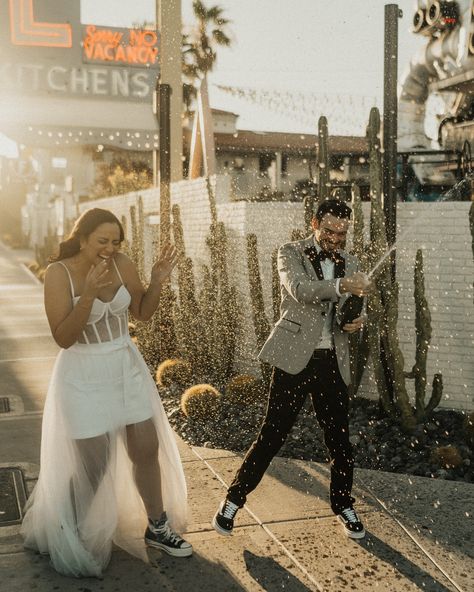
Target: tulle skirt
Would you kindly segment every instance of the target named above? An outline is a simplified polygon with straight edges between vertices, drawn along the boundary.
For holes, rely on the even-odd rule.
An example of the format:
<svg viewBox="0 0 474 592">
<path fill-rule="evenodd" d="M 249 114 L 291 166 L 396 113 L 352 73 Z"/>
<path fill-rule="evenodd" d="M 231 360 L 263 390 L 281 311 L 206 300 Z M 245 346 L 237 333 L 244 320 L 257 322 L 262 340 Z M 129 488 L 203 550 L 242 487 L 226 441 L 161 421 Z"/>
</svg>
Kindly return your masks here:
<svg viewBox="0 0 474 592">
<path fill-rule="evenodd" d="M 135 344 L 128 337 L 100 344 L 77 344 L 59 353 L 53 371 L 45 404 L 42 429 L 40 476 L 27 504 L 22 529 L 26 547 L 48 554 L 55 569 L 63 575 L 100 577 L 109 561 L 113 542 L 129 552 L 146 560 L 143 537 L 147 521 L 147 514 L 133 477 L 133 466 L 127 450 L 127 433 L 132 425 L 139 440 L 141 425 L 149 429 L 152 421 L 158 437 L 158 454 L 163 504 L 173 529 L 181 533 L 185 530 L 187 509 L 185 480 L 176 442 L 151 375 Z"/>
</svg>

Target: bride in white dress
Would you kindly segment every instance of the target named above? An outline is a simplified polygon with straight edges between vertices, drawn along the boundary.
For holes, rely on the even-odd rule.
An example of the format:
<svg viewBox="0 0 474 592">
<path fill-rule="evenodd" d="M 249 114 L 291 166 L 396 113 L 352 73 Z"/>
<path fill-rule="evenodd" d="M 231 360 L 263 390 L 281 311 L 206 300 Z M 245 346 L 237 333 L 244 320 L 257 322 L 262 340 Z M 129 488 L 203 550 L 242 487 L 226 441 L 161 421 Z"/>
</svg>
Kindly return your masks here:
<svg viewBox="0 0 474 592">
<path fill-rule="evenodd" d="M 100 577 L 110 558 L 112 542 L 145 559 L 145 545 L 152 546 L 178 557 L 191 556 L 192 546 L 179 536 L 186 524 L 186 485 L 177 446 L 153 380 L 143 358 L 128 334 L 128 310 L 136 320 L 148 321 L 159 305 L 161 288 L 168 279 L 176 263 L 175 247 L 166 246 L 153 266 L 149 287 L 144 289 L 132 260 L 118 251 L 125 236 L 120 222 L 110 211 L 95 208 L 85 212 L 76 222 L 70 237 L 61 244 L 59 254 L 47 270 L 44 284 L 46 312 L 53 337 L 61 348 L 54 367 L 45 403 L 42 430 L 40 476 L 26 508 L 22 529 L 26 546 L 49 555 L 55 569 L 64 575 Z"/>
</svg>

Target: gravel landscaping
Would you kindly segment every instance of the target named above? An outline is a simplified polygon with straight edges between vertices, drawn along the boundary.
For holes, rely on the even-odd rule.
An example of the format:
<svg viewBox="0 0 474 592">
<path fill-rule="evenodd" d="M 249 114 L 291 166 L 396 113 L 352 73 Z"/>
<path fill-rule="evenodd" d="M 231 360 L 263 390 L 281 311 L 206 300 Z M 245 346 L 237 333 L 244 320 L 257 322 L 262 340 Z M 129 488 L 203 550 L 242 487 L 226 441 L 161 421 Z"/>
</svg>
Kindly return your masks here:
<svg viewBox="0 0 474 592">
<path fill-rule="evenodd" d="M 354 449 L 356 467 L 374 469 L 436 478 L 474 482 L 474 449 L 467 443 L 464 427 L 465 415 L 460 412 L 440 409 L 435 411 L 427 423 L 419 425 L 411 435 L 402 432 L 397 424 L 380 413 L 378 402 L 357 397 L 352 403 L 350 415 L 350 436 Z M 265 411 L 266 403 L 264 399 L 249 405 L 230 403 L 223 397 L 214 417 L 199 421 L 187 418 L 180 408 L 180 394 L 160 387 L 160 394 L 171 424 L 177 433 L 191 445 L 225 449 L 237 452 L 245 452 L 256 437 Z M 328 459 L 321 432 L 308 399 L 279 454 L 285 457 L 327 463 Z"/>
</svg>

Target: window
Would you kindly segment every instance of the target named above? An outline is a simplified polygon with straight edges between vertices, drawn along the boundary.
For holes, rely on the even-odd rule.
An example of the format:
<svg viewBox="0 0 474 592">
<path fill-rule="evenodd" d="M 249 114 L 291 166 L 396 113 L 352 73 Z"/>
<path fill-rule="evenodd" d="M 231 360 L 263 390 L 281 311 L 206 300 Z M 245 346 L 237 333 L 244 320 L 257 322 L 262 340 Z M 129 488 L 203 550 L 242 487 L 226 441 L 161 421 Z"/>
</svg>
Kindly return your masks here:
<svg viewBox="0 0 474 592">
<path fill-rule="evenodd" d="M 268 170 L 270 167 L 272 163 L 275 158 L 274 154 L 264 153 L 259 155 L 259 173 L 263 175 L 267 175 L 268 174 Z"/>
<path fill-rule="evenodd" d="M 65 169 L 67 166 L 67 159 L 62 157 L 53 157 L 51 163 L 53 168 L 58 169 Z"/>
</svg>

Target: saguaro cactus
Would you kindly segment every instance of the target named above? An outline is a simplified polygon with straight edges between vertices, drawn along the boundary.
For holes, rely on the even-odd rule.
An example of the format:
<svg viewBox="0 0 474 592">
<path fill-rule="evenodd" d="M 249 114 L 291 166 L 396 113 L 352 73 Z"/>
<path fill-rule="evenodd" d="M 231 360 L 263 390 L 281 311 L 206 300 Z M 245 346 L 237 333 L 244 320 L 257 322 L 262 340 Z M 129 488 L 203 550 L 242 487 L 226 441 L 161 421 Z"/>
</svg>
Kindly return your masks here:
<svg viewBox="0 0 474 592">
<path fill-rule="evenodd" d="M 365 263 L 366 263 L 367 255 L 364 245 L 364 222 L 359 188 L 357 185 L 353 184 L 351 188 L 351 194 L 352 198 L 351 203 L 352 207 L 353 227 L 352 252 L 358 258 L 360 266 L 367 271 Z"/>
<path fill-rule="evenodd" d="M 179 205 L 174 205 L 172 209 L 172 226 L 174 242 L 178 252 L 178 287 L 179 303 L 175 302 L 174 313 L 175 327 L 179 353 L 181 357 L 190 363 L 194 378 L 200 381 L 205 380 L 209 377 L 207 370 L 210 358 L 209 343 L 205 333 L 207 324 L 203 323 L 202 311 L 197 298 L 194 277 L 193 263 L 191 258 L 186 257 L 184 238 Z"/>
<path fill-rule="evenodd" d="M 227 265 L 227 238 L 224 224 L 221 221 L 216 224 L 211 224 L 211 233 L 208 243 L 211 253 L 211 276 L 213 280 L 214 294 L 216 306 L 214 312 L 214 349 L 215 353 L 214 366 L 220 378 L 225 382 L 231 377 L 234 364 L 237 323 L 237 300 L 235 287 L 230 286 Z"/>
<path fill-rule="evenodd" d="M 325 116 L 321 116 L 318 121 L 318 202 L 320 203 L 329 198 L 330 193 L 329 160 L 328 133 L 328 124 Z"/>
<path fill-rule="evenodd" d="M 149 322 L 137 324 L 136 332 L 142 353 L 148 365 L 155 367 L 162 361 L 176 356 L 176 338 L 172 315 L 173 306 L 176 298 L 169 283 L 162 287 L 159 307 Z M 145 282 L 144 243 L 144 228 L 145 222 L 142 197 L 138 197 L 136 206 L 130 206 L 130 216 L 132 239 L 130 247 L 130 255 L 137 267 L 141 279 Z"/>
<path fill-rule="evenodd" d="M 363 373 L 368 361 L 370 352 L 367 323 L 363 331 L 349 335 L 350 362 L 351 370 L 351 381 L 352 391 L 356 393 L 362 379 Z M 353 185 L 351 189 L 352 200 L 353 226 L 352 253 L 358 258 L 360 270 L 367 272 L 369 271 L 369 255 L 366 247 L 364 243 L 364 221 L 360 193 L 358 186 Z"/>
<path fill-rule="evenodd" d="M 310 194 L 305 196 L 303 202 L 304 212 L 305 234 L 308 235 L 312 232 L 312 228 L 311 223 L 315 210 L 315 204 L 316 202 L 314 194 Z"/>
<path fill-rule="evenodd" d="M 435 374 L 432 385 L 432 392 L 431 397 L 427 405 L 425 404 L 427 377 L 426 371 L 428 350 L 432 334 L 431 315 L 425 293 L 425 289 L 422 250 L 417 249 L 414 271 L 415 326 L 416 330 L 416 345 L 415 362 L 410 373 L 405 374 L 407 378 L 411 378 L 415 380 L 416 414 L 417 421 L 421 421 L 430 414 L 439 403 L 441 399 L 443 386 L 441 374 Z"/>
<path fill-rule="evenodd" d="M 259 267 L 257 239 L 256 234 L 247 234 L 247 255 L 249 282 L 254 325 L 257 342 L 257 346 L 261 348 L 268 336 L 270 330 L 270 326 L 267 318 L 265 312 L 261 279 Z"/>
<path fill-rule="evenodd" d="M 367 337 L 374 369 L 374 373 L 382 405 L 388 414 L 394 416 L 400 414 L 401 425 L 408 431 L 414 427 L 415 421 L 405 384 L 403 355 L 399 346 L 397 333 L 398 307 L 398 284 L 392 280 L 390 267 L 387 260 L 381 267 L 376 277 L 376 290 L 368 299 L 369 321 L 367 325 Z M 382 208 L 382 169 L 380 149 L 380 117 L 377 108 L 372 108 L 367 132 L 369 143 L 369 163 L 371 207 L 370 233 L 371 243 L 368 258 L 369 265 L 373 266 L 387 251 L 387 243 L 384 214 Z"/>
<path fill-rule="evenodd" d="M 247 234 L 247 256 L 251 303 L 252 304 L 253 322 L 258 349 L 260 350 L 265 342 L 270 331 L 270 325 L 265 312 L 262 285 L 259 266 L 257 239 L 256 234 Z M 267 364 L 261 364 L 262 375 L 265 381 L 269 380 L 270 370 Z"/>
<path fill-rule="evenodd" d="M 141 278 L 143 281 L 143 258 L 144 254 L 143 243 L 143 233 L 140 229 L 140 219 L 138 207 L 132 204 L 129 209 L 130 213 L 131 235 L 130 255 L 138 270 Z"/>
<path fill-rule="evenodd" d="M 398 284 L 392 280 L 391 271 L 388 258 L 375 274 L 376 289 L 368 299 L 368 321 L 359 342 L 353 342 L 357 350 L 354 374 L 356 387 L 359 385 L 362 372 L 370 353 L 373 364 L 375 378 L 381 402 L 386 412 L 393 417 L 400 417 L 401 425 L 409 432 L 417 421 L 423 421 L 438 404 L 442 394 L 442 376 L 435 373 L 432 393 L 429 403 L 425 406 L 426 376 L 426 363 L 428 348 L 431 337 L 431 318 L 424 290 L 423 263 L 422 254 L 419 250 L 416 257 L 414 281 L 415 288 L 414 293 L 416 309 L 416 360 L 411 372 L 406 374 L 403 370 L 404 361 L 397 337 L 398 303 Z M 385 231 L 385 220 L 381 205 L 382 191 L 382 177 L 379 139 L 380 119 L 377 109 L 372 109 L 368 128 L 371 192 L 370 245 L 364 245 L 363 236 L 363 216 L 358 192 L 353 190 L 353 208 L 355 221 L 353 251 L 360 259 L 362 270 L 367 271 L 373 268 L 387 252 L 387 243 Z M 405 378 L 415 378 L 416 410 L 414 415 L 405 384 Z"/>
<path fill-rule="evenodd" d="M 278 249 L 274 249 L 272 253 L 271 261 L 272 267 L 272 294 L 273 322 L 276 323 L 279 318 L 280 314 L 281 295 L 281 291 L 279 275 L 278 270 Z"/>
</svg>

